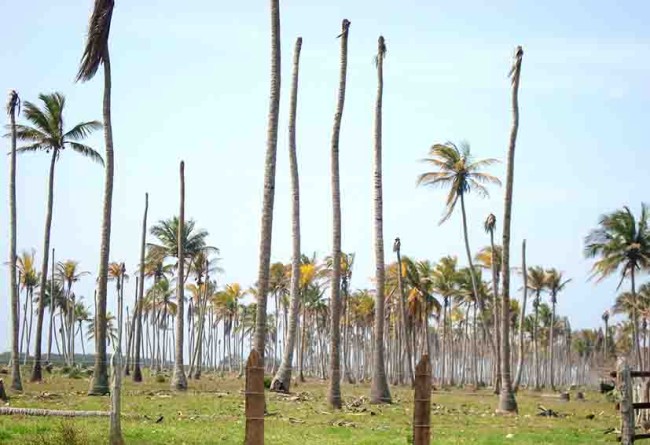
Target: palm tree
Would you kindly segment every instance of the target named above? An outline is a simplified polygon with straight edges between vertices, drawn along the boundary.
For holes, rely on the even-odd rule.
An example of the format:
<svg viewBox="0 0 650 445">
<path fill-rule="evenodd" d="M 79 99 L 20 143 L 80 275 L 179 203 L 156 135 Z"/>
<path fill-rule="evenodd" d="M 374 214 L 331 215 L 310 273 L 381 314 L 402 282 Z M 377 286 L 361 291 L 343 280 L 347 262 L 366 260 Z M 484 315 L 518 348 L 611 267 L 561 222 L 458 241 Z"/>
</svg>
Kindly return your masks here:
<svg viewBox="0 0 650 445">
<path fill-rule="evenodd" d="M 80 297 L 76 303 L 74 309 L 74 318 L 78 326 L 78 333 L 81 340 L 82 353 L 85 358 L 85 342 L 83 334 L 83 323 L 92 320 L 90 312 L 87 306 L 81 301 L 84 297 Z"/>
<path fill-rule="evenodd" d="M 95 0 L 92 14 L 90 18 L 86 43 L 77 75 L 77 81 L 88 81 L 94 77 L 100 65 L 103 65 L 104 73 L 103 113 L 106 162 L 103 203 L 100 256 L 97 284 L 97 310 L 95 315 L 99 326 L 96 342 L 96 348 L 94 372 L 89 395 L 103 395 L 109 393 L 106 346 L 106 335 L 105 328 L 107 324 L 107 279 L 110 250 L 111 220 L 113 189 L 114 160 L 113 137 L 111 115 L 111 90 L 112 82 L 108 41 L 114 5 L 114 0 Z M 122 443 L 121 435 L 111 434 L 110 443 Z"/>
<path fill-rule="evenodd" d="M 18 391 L 22 391 L 22 384 L 20 372 L 19 339 L 20 322 L 18 285 L 16 280 L 17 234 L 16 197 L 16 141 L 17 137 L 16 124 L 16 114 L 20 114 L 20 99 L 18 94 L 15 90 L 11 90 L 9 96 L 6 107 L 6 111 L 10 118 L 11 138 L 11 154 L 9 178 L 10 236 L 9 261 L 9 276 L 12 322 L 12 381 L 11 388 Z"/>
<path fill-rule="evenodd" d="M 22 331 L 20 335 L 18 357 L 23 349 L 23 344 L 25 347 L 24 365 L 29 354 L 29 348 L 33 322 L 34 289 L 39 286 L 40 278 L 35 265 L 35 252 L 32 248 L 32 252 L 23 251 L 16 261 L 16 269 L 19 275 L 19 281 L 18 285 L 25 291 L 25 301 L 23 309 L 23 322 Z M 29 322 L 27 319 L 27 314 L 29 314 Z"/>
<path fill-rule="evenodd" d="M 289 392 L 291 379 L 293 356 L 299 321 L 300 291 L 300 259 L 301 253 L 300 240 L 300 211 L 298 166 L 296 148 L 296 120 L 300 54 L 302 43 L 302 38 L 298 37 L 295 44 L 294 52 L 292 82 L 289 119 L 289 158 L 291 174 L 292 200 L 292 251 L 290 297 L 290 314 L 288 334 L 284 344 L 282 361 L 271 385 L 272 390 L 284 392 Z M 276 306 L 276 317 L 278 316 Z"/>
<path fill-rule="evenodd" d="M 526 241 L 525 238 L 522 242 L 522 265 L 521 269 L 523 277 L 523 297 L 519 314 L 519 329 L 518 348 L 519 348 L 517 369 L 514 384 L 513 392 L 517 391 L 520 384 L 523 371 L 524 361 L 524 334 L 523 325 L 525 320 L 525 316 L 528 288 L 528 276 L 526 262 Z"/>
<path fill-rule="evenodd" d="M 442 363 L 442 370 L 441 374 L 442 384 L 445 385 L 446 369 L 446 350 L 450 343 L 449 326 L 449 322 L 451 311 L 451 298 L 458 293 L 459 275 L 457 268 L 457 257 L 446 256 L 441 259 L 430 272 L 421 273 L 425 280 L 430 281 L 432 286 L 432 290 L 443 297 L 443 306 L 442 304 L 443 316 L 442 351 L 441 355 Z M 453 369 L 450 373 L 449 381 L 450 385 L 454 384 Z M 427 350 L 429 357 L 432 357 L 431 351 Z M 427 342 L 430 340 L 427 334 Z M 453 356 L 453 349 L 451 352 Z"/>
<path fill-rule="evenodd" d="M 555 390 L 554 377 L 554 338 L 557 297 L 558 293 L 562 291 L 571 280 L 572 279 L 564 279 L 563 273 L 553 268 L 546 271 L 546 286 L 551 298 L 552 309 L 551 316 L 549 339 L 549 352 L 550 356 L 549 367 L 550 384 L 552 389 Z"/>
<path fill-rule="evenodd" d="M 178 267 L 178 257 L 179 245 L 178 240 L 182 239 L 184 258 L 188 268 L 194 257 L 202 252 L 209 253 L 220 251 L 215 247 L 208 246 L 206 241 L 209 234 L 206 230 L 196 228 L 196 222 L 191 219 L 184 222 L 182 231 L 180 231 L 180 220 L 177 215 L 172 218 L 160 221 L 151 227 L 150 234 L 157 238 L 158 243 L 148 243 L 148 261 L 155 264 L 164 262 L 167 258 L 172 258 L 176 259 L 176 263 L 172 264 L 174 268 Z M 182 236 L 178 235 L 182 232 Z"/>
<path fill-rule="evenodd" d="M 133 379 L 134 382 L 142 382 L 141 359 L 142 329 L 142 306 L 144 290 L 145 270 L 145 250 L 147 225 L 148 203 L 148 193 L 145 193 L 145 207 L 142 226 L 139 273 L 138 286 L 134 308 L 134 316 L 136 319 L 135 352 Z"/>
<path fill-rule="evenodd" d="M 500 394 L 500 376 L 501 372 L 500 353 L 500 328 L 498 299 L 499 268 L 501 260 L 502 249 L 494 245 L 494 231 L 496 227 L 496 216 L 490 212 L 484 223 L 484 229 L 490 236 L 489 260 L 492 277 L 493 307 L 493 319 L 495 343 L 496 343 L 496 355 L 495 389 L 495 394 Z"/>
<path fill-rule="evenodd" d="M 637 220 L 628 207 L 601 216 L 598 228 L 592 230 L 586 238 L 584 254 L 588 258 L 597 258 L 592 268 L 592 277 L 598 277 L 598 281 L 620 271 L 621 277 L 617 289 L 618 290 L 626 277 L 630 278 L 631 287 L 630 291 L 633 305 L 631 313 L 635 352 L 638 366 L 643 369 L 638 329 L 635 276 L 637 270 L 647 270 L 650 266 L 650 230 L 648 226 L 648 207 L 642 203 L 640 216 Z"/>
<path fill-rule="evenodd" d="M 534 293 L 533 306 L 534 311 L 533 332 L 533 343 L 534 365 L 535 374 L 534 387 L 536 391 L 540 389 L 539 375 L 540 371 L 539 366 L 538 341 L 538 329 L 539 308 L 541 301 L 541 292 L 547 289 L 546 273 L 542 267 L 538 266 L 532 266 L 528 268 L 527 274 L 528 274 L 527 282 L 528 289 Z"/>
<path fill-rule="evenodd" d="M 485 320 L 485 309 L 484 304 L 478 297 L 478 286 L 475 274 L 468 237 L 466 212 L 465 207 L 465 195 L 473 190 L 483 197 L 490 196 L 485 185 L 491 184 L 500 185 L 499 179 L 480 170 L 497 162 L 496 158 L 474 161 L 472 157 L 469 144 L 463 142 L 459 147 L 451 142 L 443 144 L 436 144 L 431 147 L 428 158 L 422 160 L 433 166 L 436 170 L 421 174 L 418 178 L 418 185 L 428 185 L 434 187 L 449 187 L 449 191 L 447 196 L 445 213 L 439 224 L 444 223 L 452 214 L 458 201 L 460 200 L 465 248 L 472 280 L 472 287 L 475 299 L 479 304 L 481 318 Z M 490 344 L 495 348 L 494 342 L 490 336 Z"/>
<path fill-rule="evenodd" d="M 383 225 L 382 169 L 382 110 L 383 88 L 383 63 L 386 53 L 384 37 L 380 36 L 378 40 L 378 51 L 375 59 L 377 70 L 378 79 L 377 96 L 375 110 L 374 155 L 374 232 L 376 302 L 374 306 L 376 310 L 374 328 L 373 371 L 370 401 L 374 403 L 391 403 L 391 397 L 385 370 L 384 336 L 385 302 L 385 275 L 384 252 Z"/>
<path fill-rule="evenodd" d="M 407 368 L 412 387 L 415 384 L 414 379 L 412 359 L 411 343 L 409 340 L 409 330 L 407 327 L 407 319 L 406 310 L 404 302 L 405 295 L 404 288 L 404 280 L 406 273 L 406 268 L 402 261 L 401 252 L 401 241 L 398 236 L 394 241 L 393 250 L 396 254 L 397 260 L 397 277 L 399 292 L 399 307 L 402 329 L 401 335 L 402 334 L 406 347 Z"/>
<path fill-rule="evenodd" d="M 67 314 L 67 337 L 68 343 L 67 348 L 70 358 L 70 364 L 74 366 L 74 326 L 75 322 L 74 317 L 74 309 L 76 305 L 75 300 L 75 295 L 72 291 L 72 285 L 80 280 L 80 278 L 86 275 L 89 275 L 89 272 L 83 271 L 79 271 L 79 261 L 68 260 L 63 262 L 59 262 L 57 266 L 59 279 L 63 286 L 65 293 L 66 304 L 70 309 Z"/>
<path fill-rule="evenodd" d="M 106 338 L 108 346 L 113 345 L 115 348 L 115 344 L 117 341 L 117 333 L 116 318 L 111 312 L 107 312 L 106 321 L 106 326 L 102 329 L 106 330 Z M 97 341 L 95 333 L 96 329 L 94 320 L 90 320 L 88 323 L 87 332 L 87 339 Z"/>
<path fill-rule="evenodd" d="M 330 385 L 328 399 L 331 406 L 336 409 L 340 409 L 342 405 L 340 389 L 340 310 L 341 306 L 340 295 L 341 241 L 341 217 L 339 171 L 339 141 L 341 124 L 344 105 L 347 73 L 347 54 L 349 29 L 350 23 L 347 19 L 343 19 L 342 24 L 340 56 L 339 88 L 331 144 L 331 177 L 333 217 L 332 248 L 332 268 L 330 288 L 331 294 L 331 327 L 330 350 Z"/>
<path fill-rule="evenodd" d="M 171 383 L 172 389 L 181 390 L 183 391 L 187 389 L 187 381 L 184 369 L 183 361 L 184 311 L 184 294 L 183 290 L 185 281 L 184 276 L 184 261 L 185 255 L 183 242 L 179 242 L 177 254 L 178 263 L 177 270 L 176 297 L 177 302 L 175 358 L 173 375 Z M 185 186 L 184 161 L 180 161 L 180 206 L 178 224 L 177 240 L 183 239 L 185 232 L 184 221 L 185 223 Z"/>
<path fill-rule="evenodd" d="M 33 103 L 26 101 L 24 105 L 24 117 L 33 125 L 16 125 L 16 138 L 28 144 L 16 150 L 20 153 L 42 151 L 48 153 L 52 152 L 49 173 L 47 206 L 40 288 L 44 287 L 47 280 L 49 255 L 50 234 L 52 221 L 55 165 L 62 151 L 68 148 L 103 165 L 102 157 L 92 148 L 80 142 L 102 125 L 97 121 L 81 122 L 68 131 L 63 129 L 63 116 L 65 105 L 65 97 L 60 93 L 56 92 L 51 94 L 40 94 L 39 98 L 43 104 L 42 109 Z M 42 333 L 44 308 L 40 303 L 38 309 L 34 363 L 31 381 L 42 381 L 41 353 Z"/>
<path fill-rule="evenodd" d="M 501 317 L 501 390 L 498 411 L 506 413 L 517 412 L 517 406 L 512 385 L 510 362 L 509 312 L 510 308 L 510 246 L 512 203 L 514 168 L 514 159 L 519 120 L 518 96 L 523 50 L 519 45 L 516 50 L 513 64 L 510 73 L 512 89 L 511 97 L 513 120 L 510 136 L 506 170 L 506 185 L 504 205 L 503 233 L 502 244 L 503 253 L 502 272 L 503 286 L 502 284 Z"/>
<path fill-rule="evenodd" d="M 601 317 L 603 321 L 605 326 L 604 339 L 604 351 L 603 356 L 605 364 L 606 363 L 608 359 L 608 338 L 609 328 L 608 323 L 610 315 L 609 310 L 608 312 L 607 310 L 603 312 L 602 317 Z"/>
</svg>

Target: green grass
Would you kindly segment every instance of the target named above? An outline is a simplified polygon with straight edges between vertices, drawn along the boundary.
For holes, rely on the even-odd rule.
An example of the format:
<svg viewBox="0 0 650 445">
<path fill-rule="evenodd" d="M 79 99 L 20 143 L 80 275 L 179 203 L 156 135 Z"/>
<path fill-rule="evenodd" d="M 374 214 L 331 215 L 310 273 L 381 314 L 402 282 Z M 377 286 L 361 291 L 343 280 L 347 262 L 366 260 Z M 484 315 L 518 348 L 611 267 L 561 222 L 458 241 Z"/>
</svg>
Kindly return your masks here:
<svg viewBox="0 0 650 445">
<path fill-rule="evenodd" d="M 613 434 L 604 435 L 603 430 L 619 425 L 613 404 L 597 393 L 587 392 L 585 401 L 561 402 L 536 393 L 518 394 L 519 416 L 498 416 L 493 413 L 498 399 L 488 390 L 473 392 L 458 389 L 451 391 L 438 391 L 433 394 L 432 424 L 434 444 L 591 444 L 616 442 Z M 314 380 L 294 387 L 291 397 L 267 392 L 266 443 L 287 445 L 330 444 L 407 444 L 411 433 L 413 393 L 409 388 L 391 387 L 394 404 L 385 406 L 368 405 L 369 385 L 342 385 L 344 399 L 348 404 L 355 400 L 361 402 L 337 412 L 327 407 L 327 382 Z M 200 381 L 190 381 L 190 389 L 185 393 L 174 393 L 169 390 L 169 383 L 157 383 L 152 376 L 147 376 L 147 383 L 135 385 L 127 377 L 123 391 L 123 412 L 140 415 L 137 419 L 124 419 L 122 425 L 126 442 L 132 444 L 243 444 L 244 420 L 243 380 L 205 375 Z M 105 443 L 108 435 L 108 418 L 79 418 L 71 419 L 0 416 L 0 444 L 29 444 L 50 445 L 66 443 L 61 437 L 72 428 L 78 435 L 76 443 Z M 73 379 L 63 376 L 46 376 L 46 381 L 40 385 L 28 384 L 24 394 L 11 394 L 10 406 L 82 410 L 109 410 L 109 397 L 87 397 L 88 379 Z M 567 416 L 560 418 L 544 418 L 536 416 L 539 403 Z M 587 420 L 587 414 L 595 414 L 595 420 Z M 161 415 L 164 420 L 155 423 Z"/>
</svg>

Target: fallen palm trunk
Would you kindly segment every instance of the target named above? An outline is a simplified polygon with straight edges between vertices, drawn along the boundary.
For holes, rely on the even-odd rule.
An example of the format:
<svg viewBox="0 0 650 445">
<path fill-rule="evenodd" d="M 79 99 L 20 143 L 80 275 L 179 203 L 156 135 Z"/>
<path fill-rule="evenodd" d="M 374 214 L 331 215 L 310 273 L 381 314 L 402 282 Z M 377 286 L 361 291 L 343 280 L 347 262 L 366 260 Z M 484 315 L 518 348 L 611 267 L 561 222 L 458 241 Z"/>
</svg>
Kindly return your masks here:
<svg viewBox="0 0 650 445">
<path fill-rule="evenodd" d="M 0 415 L 17 415 L 28 416 L 51 417 L 110 417 L 110 411 L 85 411 L 63 410 L 57 410 L 34 408 L 0 407 Z M 136 418 L 140 417 L 139 415 L 131 414 L 123 414 L 122 417 L 131 418 Z"/>
</svg>

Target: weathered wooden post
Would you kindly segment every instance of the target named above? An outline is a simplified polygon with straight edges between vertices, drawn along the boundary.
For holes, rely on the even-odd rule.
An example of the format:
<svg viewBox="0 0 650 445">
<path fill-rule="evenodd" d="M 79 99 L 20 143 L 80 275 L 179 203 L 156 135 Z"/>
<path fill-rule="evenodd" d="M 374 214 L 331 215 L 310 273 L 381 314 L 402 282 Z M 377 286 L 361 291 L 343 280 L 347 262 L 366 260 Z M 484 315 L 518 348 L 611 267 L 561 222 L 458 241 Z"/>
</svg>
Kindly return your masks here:
<svg viewBox="0 0 650 445">
<path fill-rule="evenodd" d="M 629 367 L 625 358 L 620 358 L 617 362 L 617 388 L 620 395 L 620 401 L 619 406 L 621 418 L 621 445 L 631 445 L 634 443 L 635 425 L 632 390 L 632 386 L 631 373 Z"/>
<path fill-rule="evenodd" d="M 0 400 L 4 402 L 7 402 L 9 399 L 7 395 L 4 387 L 4 383 L 2 379 L 0 379 Z"/>
<path fill-rule="evenodd" d="M 431 438 L 430 426 L 431 408 L 431 366 L 429 360 L 428 355 L 424 354 L 417 365 L 415 371 L 415 387 L 414 406 L 413 429 L 413 440 L 414 445 L 429 445 Z"/>
<path fill-rule="evenodd" d="M 245 445 L 264 445 L 264 414 L 265 408 L 264 375 L 264 368 L 261 362 L 261 358 L 257 350 L 253 349 L 248 358 L 246 366 L 245 407 L 246 422 L 245 439 Z"/>
</svg>

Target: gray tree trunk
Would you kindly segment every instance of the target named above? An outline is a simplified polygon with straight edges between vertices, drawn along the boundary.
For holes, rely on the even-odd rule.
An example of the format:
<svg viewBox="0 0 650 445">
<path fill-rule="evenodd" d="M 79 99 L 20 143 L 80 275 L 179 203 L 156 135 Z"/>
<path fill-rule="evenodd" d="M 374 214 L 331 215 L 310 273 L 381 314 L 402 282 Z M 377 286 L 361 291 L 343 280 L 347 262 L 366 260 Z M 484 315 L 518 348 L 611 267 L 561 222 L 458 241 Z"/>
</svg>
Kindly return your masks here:
<svg viewBox="0 0 650 445">
<path fill-rule="evenodd" d="M 175 355 L 173 375 L 171 382 L 172 389 L 183 391 L 187 389 L 187 381 L 185 373 L 183 361 L 184 317 L 184 268 L 185 262 L 184 243 L 185 205 L 185 186 L 184 163 L 182 160 L 180 166 L 180 199 L 179 218 L 178 233 L 177 237 L 178 241 L 178 250 L 177 255 L 178 259 L 176 295 L 177 303 L 176 324 Z"/>
<path fill-rule="evenodd" d="M 136 319 L 134 367 L 133 378 L 133 382 L 142 382 L 141 357 L 142 331 L 142 310 L 144 286 L 145 251 L 147 226 L 148 204 L 148 193 L 145 193 L 145 208 L 143 218 L 140 252 L 139 277 L 137 288 L 136 302 L 134 308 L 134 318 Z"/>
</svg>

